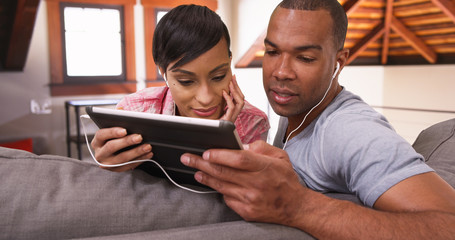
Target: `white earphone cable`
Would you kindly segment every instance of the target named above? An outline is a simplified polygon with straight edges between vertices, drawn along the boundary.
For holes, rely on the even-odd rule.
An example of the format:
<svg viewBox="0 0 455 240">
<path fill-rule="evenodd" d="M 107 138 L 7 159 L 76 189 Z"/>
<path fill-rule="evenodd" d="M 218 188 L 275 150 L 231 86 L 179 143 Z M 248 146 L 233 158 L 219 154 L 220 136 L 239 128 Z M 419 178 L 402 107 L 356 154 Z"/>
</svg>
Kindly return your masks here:
<svg viewBox="0 0 455 240">
<path fill-rule="evenodd" d="M 337 63 L 337 67 L 334 74 L 333 75 L 329 85 L 323 96 L 323 97 L 316 105 L 312 107 L 308 113 L 306 114 L 301 122 L 298 127 L 291 131 L 287 137 L 283 146 L 283 150 L 285 149 L 289 139 L 291 135 L 301 127 L 305 121 L 308 115 L 317 107 L 323 102 L 327 95 L 332 85 L 333 81 L 334 77 L 335 78 L 339 68 L 339 63 Z"/>
</svg>

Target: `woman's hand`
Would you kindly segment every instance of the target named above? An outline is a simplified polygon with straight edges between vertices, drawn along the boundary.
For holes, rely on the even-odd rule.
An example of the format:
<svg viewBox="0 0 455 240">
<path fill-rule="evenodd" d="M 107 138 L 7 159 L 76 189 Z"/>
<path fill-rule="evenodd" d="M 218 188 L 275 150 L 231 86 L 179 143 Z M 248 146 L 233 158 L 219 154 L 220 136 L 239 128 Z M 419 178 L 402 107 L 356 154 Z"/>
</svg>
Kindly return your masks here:
<svg viewBox="0 0 455 240">
<path fill-rule="evenodd" d="M 120 164 L 134 160 L 145 159 L 149 159 L 153 156 L 151 144 L 140 144 L 142 141 L 142 136 L 138 134 L 127 135 L 126 129 L 118 127 L 114 127 L 112 128 L 105 128 L 97 131 L 91 143 L 91 145 L 95 152 L 95 157 L 98 162 L 107 165 Z M 117 172 L 121 172 L 134 169 L 142 163 L 133 163 L 118 167 L 113 167 L 99 166 L 102 168 Z M 119 152 L 120 150 L 135 145 L 139 145 L 125 151 Z"/>
<path fill-rule="evenodd" d="M 230 121 L 234 123 L 242 109 L 243 109 L 245 100 L 244 101 L 244 96 L 239 87 L 236 80 L 236 76 L 234 74 L 231 81 L 229 85 L 230 94 L 223 90 L 223 96 L 225 99 L 227 104 L 227 108 L 226 113 L 220 119 Z"/>
</svg>

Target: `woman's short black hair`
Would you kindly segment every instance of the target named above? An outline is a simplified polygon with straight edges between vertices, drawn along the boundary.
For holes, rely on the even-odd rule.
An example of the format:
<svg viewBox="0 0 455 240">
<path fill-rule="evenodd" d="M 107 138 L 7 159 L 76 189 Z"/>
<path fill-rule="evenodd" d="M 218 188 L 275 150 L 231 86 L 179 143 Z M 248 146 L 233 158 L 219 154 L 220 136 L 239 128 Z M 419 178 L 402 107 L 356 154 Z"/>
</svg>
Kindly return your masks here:
<svg viewBox="0 0 455 240">
<path fill-rule="evenodd" d="M 152 50 L 155 63 L 166 71 L 170 63 L 179 59 L 177 63 L 173 65 L 171 69 L 181 66 L 193 60 L 212 48 L 224 37 L 227 43 L 227 54 L 231 57 L 230 46 L 230 38 L 228 30 L 226 26 L 219 16 L 215 12 L 204 6 L 192 5 L 181 5 L 174 8 L 162 17 L 155 29 L 153 40 L 153 45 Z"/>
</svg>

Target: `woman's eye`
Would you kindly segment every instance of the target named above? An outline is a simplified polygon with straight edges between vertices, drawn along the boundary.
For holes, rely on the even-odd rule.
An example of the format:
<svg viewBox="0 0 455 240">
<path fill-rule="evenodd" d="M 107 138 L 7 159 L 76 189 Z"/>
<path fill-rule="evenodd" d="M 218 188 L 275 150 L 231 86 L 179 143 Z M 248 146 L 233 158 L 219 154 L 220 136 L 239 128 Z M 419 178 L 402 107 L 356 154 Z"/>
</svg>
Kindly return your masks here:
<svg viewBox="0 0 455 240">
<path fill-rule="evenodd" d="M 227 75 L 224 75 L 220 76 L 216 76 L 212 78 L 212 80 L 217 81 L 222 81 L 226 76 Z"/>
<path fill-rule="evenodd" d="M 192 80 L 177 80 L 180 84 L 184 86 L 188 86 L 192 84 L 193 83 L 195 82 Z"/>
</svg>

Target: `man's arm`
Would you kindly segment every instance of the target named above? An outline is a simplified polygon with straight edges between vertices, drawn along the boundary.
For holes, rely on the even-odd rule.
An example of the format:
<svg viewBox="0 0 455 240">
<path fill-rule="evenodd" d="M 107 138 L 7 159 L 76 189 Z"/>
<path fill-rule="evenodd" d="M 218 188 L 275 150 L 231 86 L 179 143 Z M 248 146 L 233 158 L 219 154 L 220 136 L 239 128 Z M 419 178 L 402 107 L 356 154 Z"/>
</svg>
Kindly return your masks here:
<svg viewBox="0 0 455 240">
<path fill-rule="evenodd" d="M 184 164 L 202 170 L 195 175 L 196 180 L 213 188 L 223 194 L 226 204 L 248 221 L 268 222 L 286 225 L 298 228 L 318 238 L 355 239 L 414 238 L 449 239 L 455 237 L 455 190 L 434 173 L 427 173 L 414 176 L 397 184 L 382 195 L 376 202 L 373 209 L 365 207 L 346 201 L 333 199 L 311 190 L 301 185 L 286 153 L 282 150 L 269 145 L 262 141 L 258 141 L 248 146 L 246 151 L 222 150 L 210 150 L 204 153 L 203 158 L 195 155 L 187 154 L 183 155 L 181 160 Z"/>
</svg>

